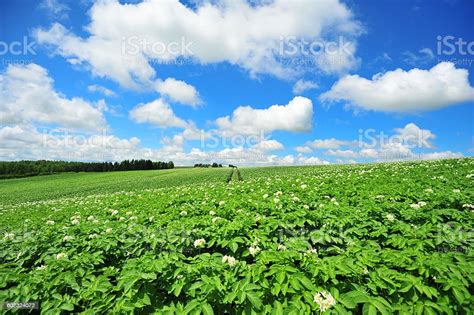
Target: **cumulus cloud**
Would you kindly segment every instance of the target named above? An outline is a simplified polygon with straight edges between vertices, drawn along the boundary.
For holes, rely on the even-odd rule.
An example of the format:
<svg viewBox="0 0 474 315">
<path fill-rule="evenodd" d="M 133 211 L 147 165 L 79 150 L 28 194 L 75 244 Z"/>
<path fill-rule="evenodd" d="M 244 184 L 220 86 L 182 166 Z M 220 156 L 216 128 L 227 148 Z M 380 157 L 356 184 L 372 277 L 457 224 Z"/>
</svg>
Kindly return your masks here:
<svg viewBox="0 0 474 315">
<path fill-rule="evenodd" d="M 316 149 L 337 149 L 343 146 L 351 145 L 353 142 L 349 141 L 341 140 L 335 138 L 331 138 L 329 139 L 317 139 L 313 141 L 307 143 L 306 146 Z"/>
<path fill-rule="evenodd" d="M 105 87 L 95 84 L 88 86 L 88 91 L 91 92 L 95 93 L 99 93 L 107 97 L 116 97 L 117 95 L 115 92 Z"/>
<path fill-rule="evenodd" d="M 367 110 L 387 112 L 412 112 L 436 109 L 474 100 L 474 89 L 469 83 L 467 70 L 456 68 L 454 64 L 449 62 L 442 62 L 428 70 L 413 69 L 408 71 L 400 69 L 374 75 L 370 81 L 357 75 L 349 75 L 342 78 L 334 84 L 330 90 L 319 97 L 323 101 L 347 101 L 350 105 Z"/>
<path fill-rule="evenodd" d="M 90 24 L 84 29 L 89 33 L 89 37 L 80 37 L 68 31 L 58 23 L 49 28 L 36 30 L 35 35 L 38 42 L 51 47 L 53 52 L 66 58 L 71 63 L 84 65 L 94 74 L 112 79 L 127 87 L 137 88 L 137 84 L 149 85 L 156 74 L 149 61 L 168 62 L 183 58 L 201 64 L 226 62 L 243 68 L 253 76 L 260 74 L 271 74 L 281 78 L 286 78 L 306 70 L 320 70 L 331 73 L 344 71 L 355 66 L 357 62 L 355 55 L 356 41 L 362 30 L 359 22 L 355 20 L 351 11 L 340 0 L 303 1 L 279 0 L 264 2 L 254 5 L 244 0 L 215 2 L 211 1 L 198 1 L 193 9 L 177 0 L 151 0 L 133 4 L 111 0 L 95 2 L 90 11 Z M 307 66 L 297 66 L 281 60 L 307 57 L 300 50 L 288 56 L 286 49 L 281 50 L 283 38 L 283 46 L 294 44 L 285 42 L 289 38 L 319 43 L 324 47 L 329 43 L 335 43 L 337 48 L 311 55 Z M 342 36 L 345 40 L 344 45 L 337 42 Z"/>
<path fill-rule="evenodd" d="M 305 91 L 318 88 L 318 84 L 315 82 L 309 80 L 305 80 L 301 79 L 296 82 L 295 83 L 293 87 L 293 94 L 299 94 L 305 92 Z"/>
<path fill-rule="evenodd" d="M 275 140 L 264 140 L 258 145 L 246 148 L 242 147 L 229 147 L 218 150 L 203 151 L 199 148 L 193 148 L 188 151 L 184 150 L 185 138 L 179 134 L 169 137 L 164 137 L 161 141 L 162 146 L 158 148 L 141 147 L 139 139 L 135 137 L 124 139 L 112 135 L 104 134 L 87 135 L 66 133 L 60 131 L 50 130 L 46 132 L 40 132 L 33 125 L 24 126 L 0 127 L 0 160 L 18 160 L 25 159 L 34 160 L 41 159 L 79 161 L 119 161 L 127 159 L 148 159 L 164 161 L 172 160 L 177 165 L 192 165 L 196 163 L 208 163 L 215 162 L 224 164 L 245 165 L 273 165 L 326 164 L 330 162 L 314 157 L 301 157 L 290 155 L 281 157 L 268 152 L 284 146 Z"/>
<path fill-rule="evenodd" d="M 177 80 L 173 78 L 168 78 L 165 80 L 157 80 L 155 84 L 156 90 L 162 95 L 167 97 L 174 102 L 178 102 L 185 105 L 189 105 L 195 107 L 202 103 L 198 93 L 195 87 L 183 81 Z"/>
<path fill-rule="evenodd" d="M 106 104 L 102 100 L 97 104 L 93 104 L 81 98 L 76 97 L 68 98 L 61 94 L 55 91 L 53 85 L 54 81 L 48 74 L 46 69 L 34 63 L 26 65 L 9 65 L 4 73 L 0 73 L 0 123 L 5 125 L 14 124 L 26 124 L 37 122 L 55 125 L 70 129 L 93 130 L 98 130 L 107 127 L 103 114 L 101 110 Z"/>
<path fill-rule="evenodd" d="M 272 131 L 279 130 L 297 132 L 303 132 L 310 131 L 312 127 L 313 105 L 310 99 L 302 97 L 295 97 L 287 105 L 273 105 L 265 109 L 256 109 L 249 106 L 242 106 L 235 109 L 231 116 L 227 116 L 216 119 L 216 123 L 220 133 L 226 136 L 238 134 L 245 135 L 255 135 L 265 133 L 271 133 Z"/>
<path fill-rule="evenodd" d="M 254 145 L 253 148 L 263 151 L 270 151 L 281 150 L 284 148 L 283 144 L 275 140 L 263 140 Z"/>
<path fill-rule="evenodd" d="M 436 159 L 460 157 L 464 155 L 459 152 L 444 151 L 434 152 L 416 152 L 422 149 L 433 149 L 435 148 L 432 142 L 437 136 L 429 130 L 420 128 L 415 123 L 408 123 L 404 128 L 395 128 L 393 134 L 389 135 L 383 132 L 377 132 L 371 129 L 371 133 L 365 134 L 356 141 L 349 142 L 343 141 L 338 142 L 337 139 L 331 139 L 330 143 L 336 144 L 332 148 L 324 152 L 325 155 L 349 159 L 360 158 L 378 161 L 404 160 L 427 159 Z M 338 143 L 351 143 L 351 149 L 339 149 Z M 330 148 L 330 145 L 325 146 Z"/>
<path fill-rule="evenodd" d="M 299 153 L 311 153 L 312 151 L 313 150 L 309 147 L 307 146 L 297 146 L 296 148 L 295 146 L 295 151 Z"/>
<path fill-rule="evenodd" d="M 433 145 L 431 141 L 435 139 L 436 135 L 431 132 L 432 131 L 426 129 L 422 129 L 413 123 L 409 123 L 403 128 L 395 128 L 398 137 L 394 138 L 396 139 L 398 138 L 400 142 L 402 142 L 408 145 L 416 146 L 422 148 L 433 148 Z"/>
<path fill-rule="evenodd" d="M 160 98 L 151 102 L 139 105 L 132 109 L 129 114 L 132 120 L 138 123 L 148 123 L 154 126 L 162 128 L 168 128 L 172 127 L 187 128 L 189 125 L 189 123 L 180 118 L 176 116 L 172 109 L 164 99 Z"/>
<path fill-rule="evenodd" d="M 35 126 L 29 125 L 18 126 L 6 126 L 0 129 L 0 141 L 2 145 L 0 149 L 0 160 L 19 160 L 23 159 L 34 160 L 42 159 L 53 160 L 86 161 L 112 161 L 121 160 L 132 157 L 135 158 L 144 158 L 138 150 L 140 141 L 138 138 L 122 139 L 115 136 L 103 133 L 99 134 L 87 135 L 76 133 L 66 133 L 61 130 L 46 130 L 42 132 L 38 131 Z"/>
</svg>

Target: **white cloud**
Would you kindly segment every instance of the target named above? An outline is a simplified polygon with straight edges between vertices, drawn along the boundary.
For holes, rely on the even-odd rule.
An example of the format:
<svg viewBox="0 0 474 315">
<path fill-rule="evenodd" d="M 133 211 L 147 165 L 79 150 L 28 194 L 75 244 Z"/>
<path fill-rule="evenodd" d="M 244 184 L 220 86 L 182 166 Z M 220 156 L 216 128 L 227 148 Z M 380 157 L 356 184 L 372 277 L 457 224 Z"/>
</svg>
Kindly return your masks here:
<svg viewBox="0 0 474 315">
<path fill-rule="evenodd" d="M 270 151 L 281 150 L 284 148 L 283 144 L 275 140 L 263 140 L 254 145 L 253 148 L 263 151 Z"/>
<path fill-rule="evenodd" d="M 331 139 L 317 139 L 308 143 L 305 145 L 316 149 L 337 149 L 341 147 L 342 146 L 347 146 L 352 144 L 352 142 L 333 138 L 329 138 Z"/>
<path fill-rule="evenodd" d="M 296 148 L 295 146 L 295 151 L 299 153 L 311 153 L 312 151 L 313 150 L 309 147 L 307 146 L 297 146 Z"/>
<path fill-rule="evenodd" d="M 47 12 L 51 18 L 60 19 L 64 19 L 68 18 L 68 13 L 70 9 L 66 4 L 60 1 L 56 0 L 42 0 L 39 6 L 39 7 Z"/>
<path fill-rule="evenodd" d="M 232 115 L 219 118 L 216 121 L 220 133 L 226 136 L 234 135 L 238 134 L 243 135 L 256 135 L 264 133 L 271 133 L 272 131 L 279 130 L 297 132 L 303 132 L 310 131 L 312 127 L 313 106 L 311 99 L 296 96 L 286 105 L 273 105 L 266 109 L 256 109 L 249 106 L 242 106 L 235 109 Z"/>
<path fill-rule="evenodd" d="M 186 128 L 190 125 L 186 121 L 176 116 L 172 109 L 169 105 L 164 99 L 160 98 L 145 104 L 141 104 L 137 106 L 130 111 L 130 118 L 134 121 L 138 123 L 148 123 L 161 128 L 168 128 L 173 127 Z"/>
<path fill-rule="evenodd" d="M 173 78 L 168 78 L 165 80 L 157 80 L 155 84 L 157 91 L 162 95 L 169 97 L 173 101 L 178 102 L 185 105 L 189 105 L 195 107 L 202 103 L 198 93 L 195 87 L 183 81 L 177 80 Z"/>
<path fill-rule="evenodd" d="M 474 100 L 474 89 L 470 84 L 468 78 L 468 71 L 464 69 L 457 69 L 453 63 L 443 62 L 428 70 L 413 69 L 409 71 L 399 69 L 374 75 L 370 81 L 357 75 L 350 75 L 342 78 L 332 86 L 331 90 L 321 95 L 320 99 L 324 101 L 337 101 L 346 100 L 353 106 L 368 110 L 387 112 L 411 112 L 436 109 Z"/>
<path fill-rule="evenodd" d="M 317 157 L 310 157 L 298 156 L 296 160 L 296 164 L 303 165 L 325 165 L 332 164 L 328 161 L 324 160 Z"/>
<path fill-rule="evenodd" d="M 403 143 L 421 148 L 432 148 L 433 146 L 431 142 L 432 138 L 433 140 L 437 137 L 429 130 L 419 128 L 416 124 L 412 123 L 408 123 L 404 128 L 396 128 L 395 130 L 397 134 L 397 138 Z"/>
<path fill-rule="evenodd" d="M 419 54 L 415 54 L 409 51 L 404 52 L 403 54 L 405 57 L 404 61 L 409 64 L 413 66 L 417 66 L 423 64 L 425 64 L 431 61 L 435 58 L 434 54 L 432 50 L 428 48 L 424 48 L 420 50 L 419 49 Z"/>
<path fill-rule="evenodd" d="M 318 84 L 315 82 L 309 80 L 305 80 L 301 79 L 296 82 L 295 83 L 293 87 L 293 93 L 295 94 L 299 94 L 304 92 L 305 91 L 318 88 Z"/>
<path fill-rule="evenodd" d="M 421 154 L 420 157 L 422 159 L 443 159 L 456 158 L 460 158 L 464 156 L 462 153 L 458 152 L 447 151 L 444 151 L 440 152 L 436 152 Z"/>
<path fill-rule="evenodd" d="M 140 141 L 138 138 L 122 139 L 112 135 L 102 134 L 86 135 L 74 133 L 65 133 L 60 130 L 48 130 L 44 132 L 38 131 L 34 126 L 29 125 L 6 127 L 0 128 L 0 141 L 2 145 L 0 149 L 0 160 L 15 160 L 28 159 L 35 160 L 39 159 L 81 161 L 98 161 L 123 160 L 131 157 L 136 158 L 144 158 L 141 151 L 138 150 Z"/>
<path fill-rule="evenodd" d="M 331 149 L 325 152 L 326 155 L 341 157 L 348 158 L 354 158 L 359 156 L 359 154 L 358 153 L 353 151 L 354 150 L 339 150 L 341 149 L 333 150 Z"/>
<path fill-rule="evenodd" d="M 88 87 L 88 91 L 91 92 L 96 92 L 108 97 L 116 97 L 117 95 L 115 92 L 109 89 L 99 85 L 93 84 L 95 85 L 89 85 Z"/>
<path fill-rule="evenodd" d="M 91 36 L 84 38 L 78 37 L 57 23 L 47 30 L 41 29 L 35 32 L 37 41 L 41 44 L 50 45 L 54 52 L 68 59 L 71 63 L 82 64 L 91 70 L 93 74 L 110 78 L 127 87 L 136 88 L 138 83 L 148 85 L 155 75 L 149 61 L 168 62 L 183 58 L 202 64 L 226 62 L 246 69 L 253 76 L 260 74 L 271 74 L 281 78 L 286 78 L 302 71 L 320 69 L 326 72 L 337 73 L 351 68 L 356 65 L 355 50 L 355 41 L 361 32 L 360 23 L 355 20 L 351 11 L 338 0 L 325 0 L 321 1 L 305 0 L 298 1 L 278 0 L 251 5 L 248 1 L 241 0 L 216 2 L 212 1 L 199 1 L 193 9 L 176 0 L 151 0 L 133 4 L 122 4 L 117 1 L 109 1 L 97 1 L 90 10 L 90 24 L 84 28 Z M 301 51 L 289 56 L 280 52 L 281 41 L 291 37 L 308 42 L 317 41 L 322 44 L 333 43 L 340 48 L 335 54 L 332 50 L 309 56 L 311 65 L 304 66 L 283 62 L 279 59 L 291 59 L 306 57 Z M 348 45 L 342 45 L 336 41 L 343 36 Z M 138 45 L 146 41 L 149 45 Z M 162 46 L 171 48 L 163 51 Z"/>
<path fill-rule="evenodd" d="M 97 130 L 106 128 L 106 122 L 100 107 L 104 108 L 105 103 L 101 100 L 96 106 L 81 98 L 75 97 L 69 99 L 63 95 L 55 91 L 53 85 L 54 81 L 48 74 L 46 69 L 36 64 L 29 64 L 27 65 L 9 65 L 4 73 L 0 73 L 0 124 L 25 124 L 36 122 L 57 125 L 68 129 Z"/>
</svg>

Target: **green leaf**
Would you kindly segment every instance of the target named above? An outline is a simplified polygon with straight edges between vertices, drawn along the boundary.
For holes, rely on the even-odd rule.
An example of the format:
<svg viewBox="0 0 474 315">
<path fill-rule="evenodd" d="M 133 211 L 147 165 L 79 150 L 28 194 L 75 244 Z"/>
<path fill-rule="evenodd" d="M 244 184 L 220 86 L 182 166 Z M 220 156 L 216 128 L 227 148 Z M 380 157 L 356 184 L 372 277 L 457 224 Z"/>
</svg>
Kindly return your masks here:
<svg viewBox="0 0 474 315">
<path fill-rule="evenodd" d="M 212 308 L 210 304 L 206 303 L 205 303 L 201 305 L 201 309 L 204 315 L 213 315 L 214 313 Z"/>
<path fill-rule="evenodd" d="M 247 299 L 250 301 L 254 308 L 259 309 L 261 308 L 262 304 L 261 300 L 256 293 L 257 292 L 251 291 L 247 291 L 249 292 L 246 292 Z"/>
</svg>

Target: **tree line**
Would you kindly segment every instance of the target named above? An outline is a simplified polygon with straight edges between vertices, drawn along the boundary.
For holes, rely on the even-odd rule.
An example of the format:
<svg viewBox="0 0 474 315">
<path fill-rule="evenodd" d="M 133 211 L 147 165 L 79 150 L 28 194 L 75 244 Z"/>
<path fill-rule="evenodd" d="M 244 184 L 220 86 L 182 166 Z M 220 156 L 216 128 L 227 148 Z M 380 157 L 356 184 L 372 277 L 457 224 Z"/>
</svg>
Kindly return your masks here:
<svg viewBox="0 0 474 315">
<path fill-rule="evenodd" d="M 195 169 L 196 168 L 207 168 L 211 167 L 215 168 L 219 167 L 223 167 L 222 164 L 218 164 L 214 162 L 215 163 L 209 164 L 204 164 L 202 163 L 194 164 Z"/>
<path fill-rule="evenodd" d="M 43 175 L 65 172 L 104 172 L 117 171 L 140 170 L 174 169 L 174 164 L 172 161 L 166 162 L 155 162 L 143 159 L 137 160 L 132 159 L 119 162 L 78 162 L 56 161 L 45 160 L 31 161 L 26 160 L 20 161 L 4 162 L 0 162 L 0 178 L 7 178 Z"/>
</svg>

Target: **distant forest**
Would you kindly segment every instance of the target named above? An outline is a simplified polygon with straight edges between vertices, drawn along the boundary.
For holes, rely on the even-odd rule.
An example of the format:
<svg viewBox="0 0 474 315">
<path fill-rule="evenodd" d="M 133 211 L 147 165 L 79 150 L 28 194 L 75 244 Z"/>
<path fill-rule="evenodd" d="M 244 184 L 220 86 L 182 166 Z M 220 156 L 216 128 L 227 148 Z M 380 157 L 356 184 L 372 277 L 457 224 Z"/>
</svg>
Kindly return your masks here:
<svg viewBox="0 0 474 315">
<path fill-rule="evenodd" d="M 26 161 L 0 162 L 0 179 L 51 174 L 65 172 L 106 172 L 117 171 L 140 170 L 174 169 L 174 164 L 172 161 L 166 162 L 154 162 L 150 160 L 140 159 L 142 160 L 125 160 L 121 162 L 77 162 L 55 161 L 42 160 L 36 161 Z"/>
</svg>

